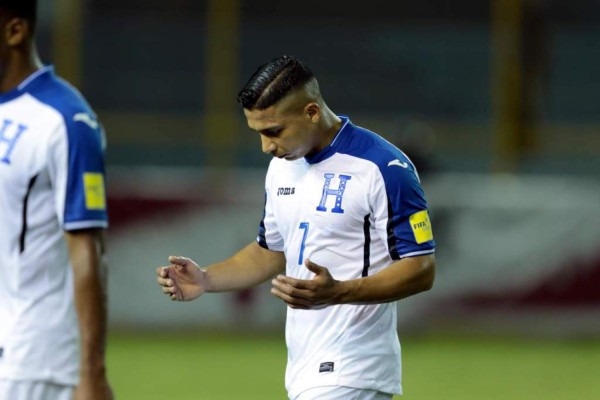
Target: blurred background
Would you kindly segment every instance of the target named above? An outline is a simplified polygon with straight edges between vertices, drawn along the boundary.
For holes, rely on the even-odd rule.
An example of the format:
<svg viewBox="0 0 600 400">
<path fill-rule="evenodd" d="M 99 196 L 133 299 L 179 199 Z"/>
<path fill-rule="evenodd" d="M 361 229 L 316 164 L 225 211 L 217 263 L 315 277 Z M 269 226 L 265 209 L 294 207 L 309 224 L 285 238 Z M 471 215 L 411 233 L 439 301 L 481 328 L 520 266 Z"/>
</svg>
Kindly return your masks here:
<svg viewBox="0 0 600 400">
<path fill-rule="evenodd" d="M 154 269 L 171 254 L 188 255 L 203 265 L 224 258 L 254 239 L 262 213 L 264 174 L 270 158 L 261 153 L 258 135 L 249 131 L 236 100 L 237 92 L 259 65 L 278 55 L 293 54 L 306 62 L 318 77 L 325 100 L 336 113 L 349 115 L 354 123 L 376 131 L 405 151 L 417 165 L 428 198 L 437 247 L 438 271 L 433 290 L 398 303 L 399 333 L 409 338 L 436 337 L 482 337 L 594 343 L 576 374 L 600 367 L 600 72 L 600 2 L 589 0 L 487 0 L 398 2 L 235 0 L 57 0 L 42 3 L 38 42 L 45 61 L 56 65 L 57 72 L 77 86 L 96 110 L 106 130 L 109 206 L 110 314 L 111 332 L 222 332 L 283 335 L 285 307 L 269 295 L 268 285 L 244 292 L 210 295 L 190 304 L 174 304 L 164 299 L 154 281 Z M 547 388 L 552 378 L 545 377 L 538 384 Z"/>
</svg>

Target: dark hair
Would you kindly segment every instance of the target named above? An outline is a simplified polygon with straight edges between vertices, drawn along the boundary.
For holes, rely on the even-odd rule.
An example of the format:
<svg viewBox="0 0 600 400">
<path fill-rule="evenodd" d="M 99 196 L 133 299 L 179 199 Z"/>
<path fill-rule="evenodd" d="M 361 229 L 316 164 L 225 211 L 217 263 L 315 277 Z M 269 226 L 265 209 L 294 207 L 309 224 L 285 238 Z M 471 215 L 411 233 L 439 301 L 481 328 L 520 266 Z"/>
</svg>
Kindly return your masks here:
<svg viewBox="0 0 600 400">
<path fill-rule="evenodd" d="M 0 9 L 4 9 L 14 14 L 14 16 L 22 18 L 28 20 L 31 26 L 31 30 L 35 30 L 36 21 L 37 17 L 37 0 L 0 0 Z"/>
<path fill-rule="evenodd" d="M 292 56 L 285 55 L 274 59 L 260 66 L 241 90 L 238 95 L 238 102 L 246 109 L 254 109 L 263 110 L 275 104 L 293 90 L 305 84 L 315 77 L 314 75 L 304 63 Z"/>
</svg>

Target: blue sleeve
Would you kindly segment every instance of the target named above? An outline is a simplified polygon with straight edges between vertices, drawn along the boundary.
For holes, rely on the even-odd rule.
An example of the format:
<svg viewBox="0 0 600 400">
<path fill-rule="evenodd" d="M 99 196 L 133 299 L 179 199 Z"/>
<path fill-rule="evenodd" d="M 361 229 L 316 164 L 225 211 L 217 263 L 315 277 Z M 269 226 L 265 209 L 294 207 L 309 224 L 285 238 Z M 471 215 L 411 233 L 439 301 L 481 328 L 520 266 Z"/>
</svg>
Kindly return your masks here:
<svg viewBox="0 0 600 400">
<path fill-rule="evenodd" d="M 384 165 L 380 167 L 384 181 L 388 205 L 388 217 L 387 226 L 388 246 L 391 258 L 395 259 L 433 253 L 435 246 L 427 209 L 427 204 L 424 193 L 413 165 L 408 158 L 404 158 L 403 164 L 408 167 Z"/>
<path fill-rule="evenodd" d="M 106 227 L 108 222 L 105 187 L 105 173 L 102 129 L 98 122 L 88 113 L 77 113 L 67 122 L 68 160 L 68 168 L 64 215 L 64 224 L 66 230 L 96 227 Z"/>
<path fill-rule="evenodd" d="M 105 186 L 104 148 L 104 133 L 92 109 L 77 90 L 61 79 L 52 79 L 30 93 L 39 100 L 56 110 L 63 117 L 63 123 L 56 139 L 56 148 L 52 149 L 53 169 L 56 175 L 54 180 L 57 208 L 57 213 L 61 216 L 64 230 L 72 230 L 90 228 L 102 228 L 108 226 Z"/>
</svg>

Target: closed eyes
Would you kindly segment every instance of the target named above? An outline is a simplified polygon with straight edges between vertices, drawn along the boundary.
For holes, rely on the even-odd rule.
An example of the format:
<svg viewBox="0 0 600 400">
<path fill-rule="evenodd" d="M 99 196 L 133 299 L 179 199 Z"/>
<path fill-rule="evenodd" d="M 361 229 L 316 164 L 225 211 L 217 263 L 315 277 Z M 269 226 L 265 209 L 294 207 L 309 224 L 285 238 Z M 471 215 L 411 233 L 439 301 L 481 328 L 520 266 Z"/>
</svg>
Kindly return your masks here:
<svg viewBox="0 0 600 400">
<path fill-rule="evenodd" d="M 282 132 L 283 128 L 269 128 L 271 129 L 266 129 L 261 131 L 262 134 L 269 137 L 277 137 Z"/>
</svg>

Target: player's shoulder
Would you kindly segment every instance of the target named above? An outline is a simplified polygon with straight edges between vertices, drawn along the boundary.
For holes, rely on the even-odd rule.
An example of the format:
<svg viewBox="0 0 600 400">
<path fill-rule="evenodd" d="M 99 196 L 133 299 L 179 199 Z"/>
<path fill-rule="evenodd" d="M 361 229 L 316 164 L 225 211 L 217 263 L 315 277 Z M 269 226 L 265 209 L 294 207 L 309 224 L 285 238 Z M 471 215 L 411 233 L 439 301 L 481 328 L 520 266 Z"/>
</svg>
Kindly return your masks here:
<svg viewBox="0 0 600 400">
<path fill-rule="evenodd" d="M 62 132 L 66 132 L 71 143 L 92 141 L 100 143 L 104 147 L 104 137 L 102 128 L 98 121 L 96 116 L 92 109 L 81 93 L 73 86 L 65 80 L 56 75 L 52 67 L 45 67 L 39 74 L 25 89 L 28 95 L 32 97 L 38 102 L 54 112 L 61 117 L 61 122 L 65 128 Z"/>
<path fill-rule="evenodd" d="M 416 172 L 414 165 L 406 154 L 393 144 L 378 134 L 368 129 L 353 125 L 346 136 L 344 145 L 340 146 L 339 152 L 368 161 L 376 166 L 383 175 L 389 174 L 398 175 L 411 174 Z"/>
<path fill-rule="evenodd" d="M 78 114 L 87 114 L 90 118 L 95 119 L 95 115 L 87 101 L 77 89 L 65 80 L 53 74 L 51 74 L 29 90 L 29 94 L 42 103 L 54 109 L 65 117 L 65 119 L 70 120 Z"/>
</svg>

